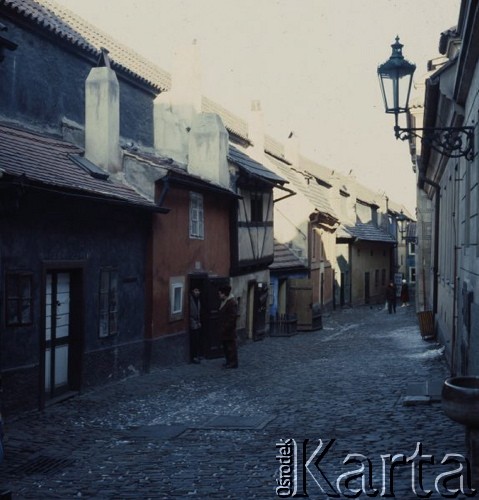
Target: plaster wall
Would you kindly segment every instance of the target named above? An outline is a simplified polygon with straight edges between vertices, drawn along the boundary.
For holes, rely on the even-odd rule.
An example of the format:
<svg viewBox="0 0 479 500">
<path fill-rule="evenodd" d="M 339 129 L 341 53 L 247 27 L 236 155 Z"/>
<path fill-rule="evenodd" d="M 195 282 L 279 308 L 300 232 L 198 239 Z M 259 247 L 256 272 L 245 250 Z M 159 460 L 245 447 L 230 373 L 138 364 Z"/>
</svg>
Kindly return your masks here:
<svg viewBox="0 0 479 500">
<path fill-rule="evenodd" d="M 458 258 L 458 305 L 456 359 L 454 367 L 456 371 L 464 374 L 479 375 L 479 226 L 479 158 L 477 154 L 471 163 L 461 158 L 460 171 L 462 180 L 460 184 L 461 192 L 459 204 L 459 213 L 461 224 Z M 476 65 L 465 107 L 465 116 L 477 123 L 477 117 L 479 113 L 479 104 L 476 99 L 479 86 L 479 64 Z M 478 128 L 476 123 L 475 146 L 477 152 L 479 140 Z M 468 296 L 472 301 L 468 304 Z"/>
<path fill-rule="evenodd" d="M 365 273 L 369 273 L 369 291 L 370 295 L 369 304 L 380 303 L 384 303 L 385 299 L 385 290 L 390 278 L 389 274 L 390 266 L 390 245 L 386 245 L 373 242 L 362 241 L 354 244 L 352 249 L 351 258 L 351 275 L 352 281 L 351 300 L 353 305 L 360 305 L 366 303 L 365 296 L 366 292 L 365 283 Z M 382 283 L 382 275 L 384 269 L 386 276 L 385 284 Z M 376 271 L 378 271 L 379 278 L 376 282 Z"/>
<path fill-rule="evenodd" d="M 432 262 L 432 227 L 434 212 L 432 202 L 422 190 L 418 190 L 417 205 L 417 224 L 416 228 L 418 243 L 416 247 L 416 310 L 421 311 L 432 310 L 432 274 L 431 270 Z"/>
<path fill-rule="evenodd" d="M 203 194 L 204 226 L 204 239 L 194 239 L 189 237 L 189 219 L 190 191 L 171 187 L 165 199 L 165 205 L 172 209 L 167 215 L 155 216 L 153 224 L 152 265 L 152 322 L 149 334 L 153 338 L 163 335 L 185 332 L 188 328 L 186 312 L 184 308 L 186 303 L 185 292 L 183 296 L 183 315 L 173 318 L 170 313 L 170 289 L 172 277 L 185 283 L 185 291 L 188 274 L 201 272 L 218 276 L 229 276 L 230 250 L 229 243 L 230 236 L 229 199 L 219 201 L 217 196 L 210 194 Z"/>
<path fill-rule="evenodd" d="M 284 244 L 292 243 L 295 248 L 300 249 L 303 256 L 307 259 L 308 253 L 308 228 L 309 222 L 308 215 L 314 212 L 314 207 L 300 192 L 293 196 L 280 201 L 274 204 L 274 235 L 275 239 Z M 280 196 L 284 196 L 284 192 L 275 189 L 274 194 L 275 198 L 279 198 Z"/>
</svg>

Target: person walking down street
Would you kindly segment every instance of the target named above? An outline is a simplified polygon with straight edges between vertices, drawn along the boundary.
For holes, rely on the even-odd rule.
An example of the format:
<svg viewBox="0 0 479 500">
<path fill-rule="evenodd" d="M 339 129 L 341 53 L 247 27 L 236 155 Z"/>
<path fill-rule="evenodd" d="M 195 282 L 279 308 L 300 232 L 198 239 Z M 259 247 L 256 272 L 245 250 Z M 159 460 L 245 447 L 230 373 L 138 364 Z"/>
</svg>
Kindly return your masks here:
<svg viewBox="0 0 479 500">
<path fill-rule="evenodd" d="M 401 307 L 409 306 L 409 292 L 408 285 L 405 279 L 403 279 L 402 282 L 400 297 L 401 299 Z"/>
<path fill-rule="evenodd" d="M 200 291 L 196 286 L 191 292 L 190 301 L 190 317 L 189 315 L 190 323 L 190 352 L 191 362 L 196 364 L 200 363 L 201 355 L 201 316 Z"/>
<path fill-rule="evenodd" d="M 391 281 L 386 290 L 386 299 L 388 307 L 388 313 L 391 314 L 392 312 L 396 313 L 396 288 L 393 282 L 392 283 Z"/>
<path fill-rule="evenodd" d="M 238 307 L 237 302 L 231 292 L 231 286 L 224 286 L 219 288 L 219 297 L 221 301 L 219 312 L 219 328 L 220 340 L 222 341 L 225 359 L 224 367 L 229 369 L 234 368 L 238 368 L 238 361 L 236 335 L 237 309 Z"/>
</svg>

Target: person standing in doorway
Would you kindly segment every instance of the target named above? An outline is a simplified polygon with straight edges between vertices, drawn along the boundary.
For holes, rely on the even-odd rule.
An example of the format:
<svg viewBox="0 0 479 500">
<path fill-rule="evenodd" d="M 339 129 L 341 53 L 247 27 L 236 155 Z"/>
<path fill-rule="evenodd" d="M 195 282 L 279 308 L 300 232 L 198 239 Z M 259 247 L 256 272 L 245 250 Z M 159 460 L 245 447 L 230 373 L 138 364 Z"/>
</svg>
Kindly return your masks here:
<svg viewBox="0 0 479 500">
<path fill-rule="evenodd" d="M 403 279 L 402 282 L 400 297 L 401 299 L 401 307 L 409 306 L 409 292 L 408 285 L 405 279 Z"/>
<path fill-rule="evenodd" d="M 393 282 L 391 281 L 386 290 L 386 299 L 388 307 L 388 313 L 391 314 L 392 312 L 396 313 L 396 288 Z"/>
<path fill-rule="evenodd" d="M 233 368 L 238 368 L 238 360 L 236 334 L 237 312 L 238 307 L 237 302 L 231 292 L 231 285 L 219 287 L 219 297 L 221 302 L 219 310 L 219 333 L 223 346 L 224 354 L 226 362 L 223 366 L 228 369 Z"/>
<path fill-rule="evenodd" d="M 200 292 L 199 287 L 194 287 L 191 293 L 190 300 L 190 317 L 189 315 L 190 323 L 190 343 L 191 349 L 190 354 L 192 363 L 200 364 L 201 354 L 201 315 Z"/>
</svg>

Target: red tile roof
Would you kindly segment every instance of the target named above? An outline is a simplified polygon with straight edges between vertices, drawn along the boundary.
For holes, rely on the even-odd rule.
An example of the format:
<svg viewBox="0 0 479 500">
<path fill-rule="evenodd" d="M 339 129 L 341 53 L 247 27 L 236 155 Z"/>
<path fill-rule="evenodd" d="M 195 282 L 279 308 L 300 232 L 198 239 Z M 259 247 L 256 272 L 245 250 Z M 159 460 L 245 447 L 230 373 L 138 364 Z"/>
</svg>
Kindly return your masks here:
<svg viewBox="0 0 479 500">
<path fill-rule="evenodd" d="M 94 177 L 71 158 L 83 154 L 83 150 L 65 141 L 18 128 L 0 125 L 0 168 L 4 175 L 23 179 L 27 182 L 57 191 L 72 191 L 79 195 L 88 196 L 135 206 L 151 210 L 160 211 L 164 210 L 139 194 L 132 188 L 110 178 L 102 179 Z"/>
</svg>

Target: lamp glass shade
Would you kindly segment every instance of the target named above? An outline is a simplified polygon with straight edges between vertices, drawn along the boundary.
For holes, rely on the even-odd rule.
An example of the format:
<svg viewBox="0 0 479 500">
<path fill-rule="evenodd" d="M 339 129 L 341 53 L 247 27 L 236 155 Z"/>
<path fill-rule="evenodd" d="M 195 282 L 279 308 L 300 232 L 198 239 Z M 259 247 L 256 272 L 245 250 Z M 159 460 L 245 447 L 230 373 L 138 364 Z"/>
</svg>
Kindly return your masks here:
<svg viewBox="0 0 479 500">
<path fill-rule="evenodd" d="M 393 113 L 395 114 L 407 112 L 413 76 L 416 66 L 405 59 L 402 54 L 402 49 L 403 45 L 399 42 L 399 37 L 396 37 L 396 43 L 392 44 L 392 55 L 387 61 L 378 67 L 378 75 L 386 113 Z"/>
<path fill-rule="evenodd" d="M 398 214 L 396 218 L 399 222 L 403 222 L 407 220 L 407 216 L 404 213 L 402 209 L 399 214 Z"/>
</svg>

